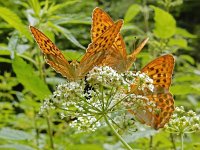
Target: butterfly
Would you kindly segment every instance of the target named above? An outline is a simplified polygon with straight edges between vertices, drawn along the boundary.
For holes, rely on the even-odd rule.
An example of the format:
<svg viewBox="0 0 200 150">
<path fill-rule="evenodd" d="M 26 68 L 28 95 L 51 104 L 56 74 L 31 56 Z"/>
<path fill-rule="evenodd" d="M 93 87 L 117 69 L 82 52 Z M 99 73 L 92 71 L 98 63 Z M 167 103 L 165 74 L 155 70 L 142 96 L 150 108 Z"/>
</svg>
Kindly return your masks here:
<svg viewBox="0 0 200 150">
<path fill-rule="evenodd" d="M 154 91 L 139 91 L 137 90 L 132 93 L 143 95 L 147 97 L 151 101 L 155 103 L 156 105 L 156 109 L 160 110 L 160 112 L 150 111 L 155 108 L 151 108 L 147 107 L 135 110 L 128 110 L 134 114 L 139 121 L 152 127 L 156 129 L 162 128 L 169 120 L 174 110 L 174 100 L 172 94 L 168 91 L 171 84 L 171 80 L 174 66 L 174 60 L 173 56 L 168 54 L 157 58 L 145 66 L 141 71 L 146 74 L 153 79 Z M 136 58 L 136 56 L 146 44 L 149 38 L 147 38 L 129 55 L 127 55 L 124 42 L 122 37 L 119 32 L 112 46 L 109 50 L 109 54 L 103 61 L 103 65 L 109 66 L 118 71 L 119 72 L 124 72 L 129 70 Z M 102 34 L 111 26 L 114 24 L 110 16 L 105 12 L 99 8 L 95 8 L 93 12 L 93 22 L 91 32 L 92 41 L 99 37 Z M 135 85 L 132 85 L 132 89 L 135 89 Z"/>
<path fill-rule="evenodd" d="M 130 112 L 134 114 L 139 121 L 148 125 L 156 129 L 162 128 L 169 120 L 174 110 L 174 100 L 172 95 L 169 91 L 169 88 L 171 84 L 172 76 L 173 71 L 175 62 L 173 56 L 169 54 L 166 54 L 155 59 L 146 65 L 141 71 L 141 72 L 145 73 L 152 79 L 153 79 L 154 90 L 152 91 L 148 90 L 140 91 L 139 90 L 133 91 L 133 93 L 145 96 L 149 99 L 150 102 L 154 102 L 156 106 L 155 107 L 149 106 L 139 108 L 136 110 L 129 110 Z M 133 85 L 132 88 L 134 90 L 136 85 Z M 153 110 L 158 109 L 158 112 L 157 112 Z"/>
<path fill-rule="evenodd" d="M 106 66 L 110 66 L 111 67 L 119 72 L 123 72 L 129 70 L 136 59 L 136 55 L 140 52 L 143 47 L 144 47 L 148 40 L 148 38 L 147 38 L 129 55 L 127 55 L 125 44 L 122 37 L 120 33 L 118 33 L 112 46 L 108 49 L 109 53 L 103 61 L 102 64 Z M 114 23 L 111 17 L 105 12 L 101 9 L 97 7 L 97 8 L 94 9 L 92 17 L 93 22 L 92 23 L 91 36 L 91 40 L 94 41 L 111 27 Z"/>
<path fill-rule="evenodd" d="M 72 81 L 75 80 L 85 77 L 86 74 L 95 66 L 96 66 L 102 62 L 107 53 L 106 49 L 109 49 L 112 45 L 116 37 L 119 32 L 123 22 L 122 20 L 119 20 L 111 26 L 102 34 L 99 37 L 92 41 L 92 42 L 88 47 L 85 54 L 79 64 L 77 61 L 73 61 L 70 63 L 66 60 L 64 56 L 54 43 L 43 33 L 39 30 L 32 26 L 30 26 L 30 30 L 44 55 L 46 61 L 52 68 L 63 76 Z"/>
</svg>

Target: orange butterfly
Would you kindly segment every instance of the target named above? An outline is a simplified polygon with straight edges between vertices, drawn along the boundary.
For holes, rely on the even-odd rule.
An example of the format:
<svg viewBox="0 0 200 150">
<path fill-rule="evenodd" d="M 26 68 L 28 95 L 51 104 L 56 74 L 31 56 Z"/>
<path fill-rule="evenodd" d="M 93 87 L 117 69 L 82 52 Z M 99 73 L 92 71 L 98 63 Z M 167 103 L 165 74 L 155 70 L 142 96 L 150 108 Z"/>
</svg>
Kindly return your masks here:
<svg viewBox="0 0 200 150">
<path fill-rule="evenodd" d="M 103 61 L 102 64 L 111 67 L 119 72 L 123 72 L 129 70 L 136 58 L 136 56 L 141 50 L 144 47 L 148 40 L 148 38 L 145 39 L 132 53 L 133 54 L 127 55 L 127 54 L 124 41 L 120 33 L 119 33 L 116 38 L 112 46 L 112 47 L 109 48 L 109 53 Z M 91 35 L 92 41 L 94 41 L 111 27 L 114 23 L 110 16 L 105 12 L 99 8 L 98 7 L 94 9 L 93 14 L 92 20 L 93 20 L 92 24 Z"/>
<path fill-rule="evenodd" d="M 140 71 L 145 73 L 152 79 L 153 79 L 154 90 L 153 92 L 149 90 L 141 91 L 135 90 L 137 91 L 133 91 L 133 93 L 146 96 L 148 99 L 156 104 L 156 109 L 160 110 L 158 111 L 160 112 L 152 111 L 154 108 L 150 106 L 146 106 L 144 112 L 144 107 L 140 109 L 134 110 L 130 110 L 136 117 L 138 120 L 156 129 L 162 128 L 169 120 L 174 110 L 174 100 L 172 95 L 169 91 L 169 88 L 171 84 L 172 75 L 174 66 L 174 59 L 172 55 L 169 54 L 158 57 L 145 66 L 145 67 Z M 134 90 L 136 85 L 133 85 L 132 88 Z"/>
<path fill-rule="evenodd" d="M 123 22 L 122 20 L 119 20 L 111 26 L 102 34 L 99 37 L 92 41 L 92 42 L 88 47 L 86 51 L 86 53 L 81 60 L 80 63 L 73 61 L 70 63 L 66 60 L 64 56 L 61 52 L 51 40 L 40 31 L 34 27 L 30 25 L 30 30 L 32 33 L 41 50 L 44 55 L 46 62 L 56 71 L 62 74 L 63 77 L 65 77 L 70 80 L 74 80 L 82 78 L 95 66 L 99 65 L 105 57 L 107 53 L 106 49 L 109 49 L 112 45 L 116 37 L 119 32 Z"/>
<path fill-rule="evenodd" d="M 154 60 L 145 66 L 141 71 L 145 73 L 153 79 L 154 90 L 153 92 L 149 91 L 144 92 L 140 91 L 134 91 L 135 85 L 132 86 L 133 93 L 143 95 L 149 98 L 149 100 L 156 103 L 156 107 L 161 111 L 156 113 L 148 107 L 135 110 L 130 110 L 136 117 L 140 121 L 156 129 L 163 127 L 169 120 L 171 115 L 174 110 L 174 100 L 172 95 L 169 91 L 169 86 L 170 88 L 172 74 L 174 66 L 174 59 L 172 55 L 165 55 L 160 57 L 159 57 Z M 125 48 L 125 44 L 119 32 L 112 46 L 109 50 L 110 52 L 108 56 L 103 60 L 103 64 L 111 67 L 119 72 L 124 72 L 130 69 L 131 66 L 135 60 L 137 55 L 146 44 L 148 40 L 148 38 L 145 39 L 133 53 L 127 56 L 126 50 Z M 108 28 L 114 24 L 110 16 L 105 12 L 99 8 L 95 8 L 93 12 L 93 21 L 91 33 L 92 39 L 93 40 L 97 39 L 100 35 L 104 33 Z"/>
</svg>

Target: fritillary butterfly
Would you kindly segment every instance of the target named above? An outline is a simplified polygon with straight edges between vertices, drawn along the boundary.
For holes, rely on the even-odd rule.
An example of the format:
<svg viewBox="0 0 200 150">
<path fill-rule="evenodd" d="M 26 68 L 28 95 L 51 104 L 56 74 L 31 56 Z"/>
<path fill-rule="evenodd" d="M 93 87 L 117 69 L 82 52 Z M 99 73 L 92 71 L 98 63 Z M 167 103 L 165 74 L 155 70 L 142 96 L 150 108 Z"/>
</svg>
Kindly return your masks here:
<svg viewBox="0 0 200 150">
<path fill-rule="evenodd" d="M 174 59 L 172 55 L 169 54 L 158 57 L 145 66 L 145 67 L 140 71 L 145 73 L 154 80 L 153 81 L 154 88 L 153 92 L 149 90 L 143 91 L 133 91 L 133 93 L 143 95 L 147 97 L 148 99 L 156 104 L 156 107 L 147 106 L 147 107 L 135 110 L 130 110 L 136 117 L 138 120 L 156 129 L 162 128 L 169 120 L 174 110 L 174 100 L 172 95 L 169 91 L 169 88 L 171 84 L 172 75 L 174 66 Z M 153 111 L 155 109 L 159 110 L 159 112 Z M 136 85 L 133 85 L 133 90 L 135 86 Z"/>
</svg>

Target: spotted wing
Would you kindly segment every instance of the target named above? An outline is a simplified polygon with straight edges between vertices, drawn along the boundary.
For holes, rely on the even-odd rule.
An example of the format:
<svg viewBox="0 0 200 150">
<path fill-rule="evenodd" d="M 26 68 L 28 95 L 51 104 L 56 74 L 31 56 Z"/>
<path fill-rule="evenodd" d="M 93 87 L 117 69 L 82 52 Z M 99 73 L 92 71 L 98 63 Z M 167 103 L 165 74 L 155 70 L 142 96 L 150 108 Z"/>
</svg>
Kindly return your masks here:
<svg viewBox="0 0 200 150">
<path fill-rule="evenodd" d="M 171 80 L 174 66 L 174 59 L 172 55 L 165 55 L 160 57 L 159 57 L 154 60 L 145 66 L 141 71 L 147 74 L 153 79 L 153 83 L 155 88 L 153 92 L 148 90 L 144 92 L 145 91 L 137 91 L 137 94 L 140 94 L 146 96 L 149 100 L 150 102 L 154 102 L 156 105 L 156 107 L 148 106 L 144 107 L 140 109 L 140 108 L 136 110 L 131 110 L 139 121 L 148 125 L 156 129 L 162 128 L 169 120 L 174 110 L 174 100 L 172 95 L 169 91 L 169 88 L 171 84 Z"/>
<path fill-rule="evenodd" d="M 72 74 L 71 72 L 71 68 L 68 62 L 65 58 L 61 52 L 51 40 L 39 30 L 32 26 L 30 26 L 30 30 L 34 37 L 34 38 L 38 44 L 41 50 L 44 55 L 46 61 L 56 72 L 60 73 L 63 77 L 70 78 L 71 78 Z"/>
<path fill-rule="evenodd" d="M 113 44 L 111 48 L 107 50 L 109 52 L 105 60 L 103 61 L 104 65 L 106 65 L 110 66 L 114 68 L 120 63 L 118 62 L 117 64 L 116 61 L 118 61 L 122 62 L 121 65 L 124 64 L 127 56 L 125 45 L 125 44 L 122 37 L 120 33 L 118 33 Z M 113 25 L 114 23 L 110 16 L 105 12 L 98 7 L 94 9 L 93 14 L 92 21 L 93 19 L 91 33 L 92 40 L 94 40 L 97 38 L 106 31 L 109 27 Z"/>
<path fill-rule="evenodd" d="M 89 71 L 95 66 L 97 66 L 102 63 L 102 62 L 105 58 L 108 53 L 107 49 L 108 49 L 112 46 L 115 39 L 117 35 L 120 31 L 121 25 L 122 27 L 123 22 L 124 21 L 120 20 L 115 23 L 102 34 L 94 41 L 88 46 L 86 53 L 82 59 L 81 59 L 79 67 L 79 76 L 85 76 L 88 72 Z"/>
</svg>

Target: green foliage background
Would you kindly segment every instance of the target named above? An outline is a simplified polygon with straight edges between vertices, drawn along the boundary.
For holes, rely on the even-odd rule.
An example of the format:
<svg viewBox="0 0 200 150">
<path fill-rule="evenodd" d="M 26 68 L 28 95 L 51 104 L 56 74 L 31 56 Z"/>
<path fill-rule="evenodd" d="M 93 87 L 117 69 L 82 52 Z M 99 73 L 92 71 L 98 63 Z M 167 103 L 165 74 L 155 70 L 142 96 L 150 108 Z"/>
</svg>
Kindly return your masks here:
<svg viewBox="0 0 200 150">
<path fill-rule="evenodd" d="M 158 1 L 150 0 L 137 0 L 133 1 L 119 0 L 112 0 L 108 1 L 104 0 L 40 0 L 9 0 L 0 2 L 0 113 L 0 149 L 4 150 L 22 150 L 48 149 L 65 150 L 89 149 L 93 150 L 110 149 L 123 149 L 117 140 L 112 134 L 108 128 L 103 127 L 93 133 L 85 133 L 75 134 L 75 131 L 68 127 L 69 120 L 62 120 L 52 112 L 49 112 L 49 116 L 43 117 L 39 116 L 38 114 L 42 100 L 53 91 L 58 83 L 66 81 L 60 75 L 56 73 L 44 62 L 43 57 L 38 47 L 29 31 L 28 25 L 34 25 L 52 39 L 63 52 L 68 60 L 79 59 L 84 53 L 87 46 L 90 42 L 90 33 L 91 15 L 94 8 L 98 6 L 110 14 L 115 21 L 120 18 L 124 19 L 124 25 L 121 31 L 127 46 L 127 51 L 130 52 L 136 44 L 147 36 L 150 38 L 148 44 L 137 58 L 136 65 L 138 70 L 148 62 L 158 56 L 167 53 L 171 53 L 175 56 L 176 62 L 172 86 L 170 90 L 174 95 L 176 106 L 184 105 L 187 110 L 192 109 L 200 115 L 200 55 L 199 50 L 200 44 L 200 22 L 199 15 L 200 3 L 196 0 L 185 1 L 179 0 L 162 0 Z M 149 129 L 147 130 L 133 133 L 131 137 L 127 137 L 127 141 L 137 149 L 149 149 L 150 137 L 148 136 L 153 135 L 153 149 L 178 149 L 180 146 L 178 135 L 174 135 L 161 131 L 157 132 Z M 199 133 L 187 135 L 184 144 L 186 149 L 200 149 Z M 50 144 L 51 139 L 49 136 L 48 123 L 52 127 L 54 146 Z"/>
</svg>

